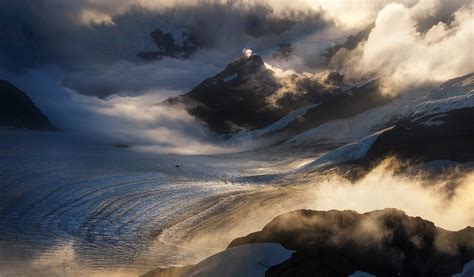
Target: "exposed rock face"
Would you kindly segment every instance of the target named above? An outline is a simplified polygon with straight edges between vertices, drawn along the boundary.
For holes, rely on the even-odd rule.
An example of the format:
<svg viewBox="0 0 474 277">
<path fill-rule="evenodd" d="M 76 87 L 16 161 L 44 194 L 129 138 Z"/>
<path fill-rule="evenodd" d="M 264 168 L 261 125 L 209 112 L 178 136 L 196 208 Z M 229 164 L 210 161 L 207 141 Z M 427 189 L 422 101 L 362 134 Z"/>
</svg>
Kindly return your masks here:
<svg viewBox="0 0 474 277">
<path fill-rule="evenodd" d="M 474 161 L 474 107 L 468 107 L 447 112 L 437 113 L 419 117 L 408 117 L 397 123 L 394 128 L 379 135 L 371 147 L 364 159 L 368 161 L 377 161 L 389 155 L 395 155 L 401 158 L 408 159 L 415 159 L 421 162 L 436 160 L 450 160 L 460 162 Z"/>
<path fill-rule="evenodd" d="M 18 128 L 22 128 L 38 130 L 56 130 L 56 129 L 44 114 L 40 111 L 26 94 L 7 81 L 0 80 L 0 126 Z"/>
<path fill-rule="evenodd" d="M 379 276 L 451 276 L 456 273 L 462 272 L 463 265 L 474 258 L 474 228 L 468 227 L 455 233 L 437 227 L 432 223 L 417 217 L 410 217 L 401 211 L 392 209 L 386 209 L 362 214 L 351 211 L 322 211 L 300 210 L 292 212 L 279 216 L 266 225 L 263 230 L 235 240 L 228 247 L 251 243 L 279 243 L 289 250 L 296 250 L 289 260 L 270 268 L 265 276 L 347 276 L 358 271 L 362 271 Z"/>
<path fill-rule="evenodd" d="M 182 58 L 183 59 L 189 58 L 201 45 L 198 39 L 192 33 L 182 33 L 182 43 L 180 44 L 176 42 L 174 37 L 172 33 L 167 32 L 167 34 L 158 28 L 153 31 L 150 35 L 156 45 L 159 50 L 147 52 L 141 52 L 136 55 L 142 59 L 151 61 L 156 60 L 160 60 L 164 57 Z"/>
<path fill-rule="evenodd" d="M 370 24 L 369 26 L 357 33 L 358 34 L 348 36 L 347 40 L 343 43 L 335 45 L 327 49 L 325 53 L 321 55 L 325 58 L 324 64 L 330 64 L 332 59 L 339 51 L 344 49 L 348 51 L 354 50 L 359 44 L 361 42 L 367 40 L 370 34 L 370 33 L 375 26 L 375 24 Z"/>
</svg>

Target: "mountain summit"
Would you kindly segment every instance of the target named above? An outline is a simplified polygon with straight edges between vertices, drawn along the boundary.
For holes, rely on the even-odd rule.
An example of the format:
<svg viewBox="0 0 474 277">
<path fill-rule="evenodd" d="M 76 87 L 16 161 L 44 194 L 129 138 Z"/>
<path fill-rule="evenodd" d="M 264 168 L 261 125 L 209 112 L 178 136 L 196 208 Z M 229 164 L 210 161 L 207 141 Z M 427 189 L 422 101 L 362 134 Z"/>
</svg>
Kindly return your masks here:
<svg viewBox="0 0 474 277">
<path fill-rule="evenodd" d="M 257 55 L 243 55 L 231 63 L 221 72 L 215 76 L 207 79 L 200 84 L 188 93 L 178 97 L 167 100 L 166 103 L 175 104 L 181 103 L 186 105 L 190 114 L 207 123 L 210 128 L 216 132 L 225 134 L 234 132 L 242 128 L 249 129 L 261 128 L 272 123 L 280 118 L 288 111 L 274 106 L 268 102 L 268 98 L 276 93 L 280 86 L 273 72 L 266 67 L 261 57 Z"/>
</svg>

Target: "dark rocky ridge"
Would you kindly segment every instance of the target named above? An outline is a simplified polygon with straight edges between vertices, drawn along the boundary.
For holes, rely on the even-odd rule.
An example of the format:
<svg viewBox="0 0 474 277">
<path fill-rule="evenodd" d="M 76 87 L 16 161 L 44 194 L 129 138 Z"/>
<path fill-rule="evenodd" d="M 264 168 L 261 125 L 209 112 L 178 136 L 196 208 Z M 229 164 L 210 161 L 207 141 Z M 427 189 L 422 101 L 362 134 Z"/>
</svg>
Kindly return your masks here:
<svg viewBox="0 0 474 277">
<path fill-rule="evenodd" d="M 403 159 L 414 159 L 420 162 L 425 162 L 435 160 L 448 160 L 460 162 L 465 162 L 474 161 L 474 107 L 456 109 L 448 112 L 438 113 L 417 117 L 412 116 L 401 120 L 391 129 L 379 135 L 364 158 L 364 162 L 376 162 L 388 156 L 393 155 Z"/>
<path fill-rule="evenodd" d="M 56 129 L 46 116 L 35 105 L 27 95 L 9 82 L 4 80 L 0 80 L 0 126 L 17 128 L 21 128 L 37 130 L 46 130 L 51 131 Z"/>
<path fill-rule="evenodd" d="M 268 270 L 265 276 L 320 276 L 345 277 L 358 271 L 362 271 L 379 276 L 451 276 L 462 271 L 464 265 L 474 258 L 474 228 L 468 227 L 455 233 L 437 227 L 432 223 L 417 217 L 410 217 L 401 211 L 392 209 L 387 209 L 362 214 L 351 211 L 322 211 L 300 210 L 288 213 L 277 217 L 268 224 L 260 231 L 232 241 L 229 247 L 252 243 L 281 243 L 285 248 L 296 251 L 290 259 Z"/>
</svg>

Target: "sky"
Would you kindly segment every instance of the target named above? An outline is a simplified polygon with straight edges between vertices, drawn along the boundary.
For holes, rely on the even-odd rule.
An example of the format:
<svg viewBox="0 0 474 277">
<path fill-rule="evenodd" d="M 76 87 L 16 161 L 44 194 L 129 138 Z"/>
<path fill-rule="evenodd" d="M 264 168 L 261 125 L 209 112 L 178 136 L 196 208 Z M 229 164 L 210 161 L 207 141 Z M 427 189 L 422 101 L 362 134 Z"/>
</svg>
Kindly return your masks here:
<svg viewBox="0 0 474 277">
<path fill-rule="evenodd" d="M 219 72 L 246 48 L 251 49 L 279 72 L 288 71 L 318 75 L 321 71 L 338 70 L 353 82 L 375 77 L 382 79 L 386 93 L 399 94 L 427 84 L 438 83 L 474 71 L 473 50 L 474 32 L 472 14 L 472 2 L 467 0 L 405 0 L 401 1 L 379 0 L 297 0 L 293 1 L 275 0 L 134 0 L 2 0 L 0 4 L 0 79 L 7 79 L 27 93 L 56 126 L 67 132 L 75 132 L 101 138 L 108 142 L 144 145 L 167 152 L 181 151 L 185 153 L 220 152 L 236 148 L 220 143 L 219 137 L 211 133 L 200 123 L 183 111 L 156 105 L 167 98 L 185 93 L 205 79 Z M 136 57 L 139 52 L 157 50 L 149 34 L 157 28 L 172 33 L 178 42 L 183 32 L 193 33 L 203 45 L 188 58 L 166 57 L 160 61 L 146 62 Z M 332 45 L 343 43 L 349 35 L 357 32 L 375 23 L 368 38 L 351 51 L 339 51 L 329 65 L 324 64 L 321 55 Z M 296 56 L 285 62 L 274 60 L 272 55 L 281 43 L 290 41 L 294 47 Z"/>
</svg>

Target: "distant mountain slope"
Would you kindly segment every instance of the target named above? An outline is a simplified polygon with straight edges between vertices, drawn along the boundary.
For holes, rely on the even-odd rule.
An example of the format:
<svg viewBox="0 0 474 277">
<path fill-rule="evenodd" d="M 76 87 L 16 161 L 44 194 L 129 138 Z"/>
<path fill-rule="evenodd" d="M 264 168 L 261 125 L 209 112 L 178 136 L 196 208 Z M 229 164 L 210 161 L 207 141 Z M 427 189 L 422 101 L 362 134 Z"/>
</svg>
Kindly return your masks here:
<svg viewBox="0 0 474 277">
<path fill-rule="evenodd" d="M 376 108 L 357 116 L 343 120 L 332 121 L 307 131 L 278 146 L 281 150 L 296 149 L 308 149 L 320 147 L 323 142 L 335 147 L 299 169 L 298 172 L 314 172 L 330 168 L 345 168 L 354 173 L 351 178 L 362 176 L 383 160 L 393 156 L 403 160 L 409 160 L 411 165 L 440 161 L 445 164 L 469 163 L 474 161 L 474 72 L 467 75 L 447 81 L 431 91 L 420 91 L 416 97 L 408 95 L 400 97 L 393 102 Z"/>
<path fill-rule="evenodd" d="M 431 222 L 418 217 L 410 217 L 401 211 L 393 209 L 386 209 L 362 214 L 352 211 L 323 211 L 301 210 L 288 213 L 277 217 L 269 223 L 260 231 L 235 240 L 229 245 L 230 248 L 245 244 L 262 243 L 281 243 L 285 248 L 296 251 L 290 259 L 278 265 L 271 267 L 264 276 L 324 276 L 345 277 L 358 271 L 364 271 L 377 276 L 417 276 L 422 277 L 451 276 L 456 273 L 462 272 L 464 264 L 474 259 L 474 229 L 469 227 L 456 232 L 447 231 L 437 227 Z"/>
<path fill-rule="evenodd" d="M 310 109 L 300 118 L 292 122 L 283 128 L 282 131 L 294 134 L 298 134 L 327 122 L 338 119 L 349 118 L 368 110 L 387 103 L 393 99 L 388 96 L 384 96 L 379 93 L 379 81 L 371 81 L 361 86 L 350 88 L 350 89 L 327 95 L 326 99 L 322 99 L 322 103 Z"/>
<path fill-rule="evenodd" d="M 32 129 L 35 130 L 56 130 L 56 129 L 46 116 L 35 105 L 27 95 L 9 82 L 4 80 L 0 80 L 0 126 L 7 127 Z"/>
</svg>

